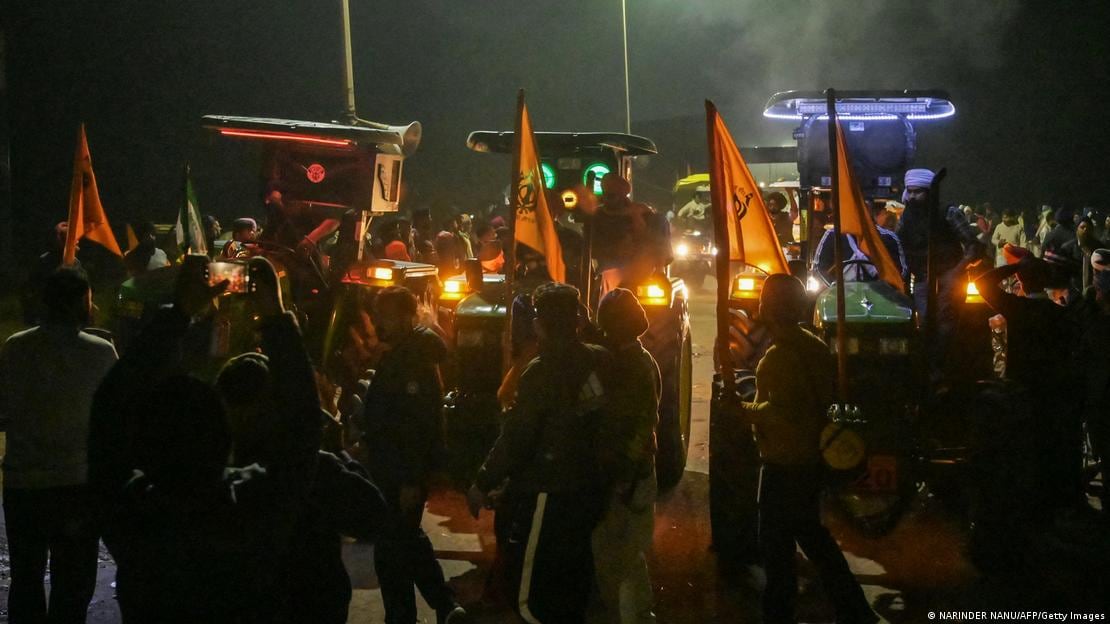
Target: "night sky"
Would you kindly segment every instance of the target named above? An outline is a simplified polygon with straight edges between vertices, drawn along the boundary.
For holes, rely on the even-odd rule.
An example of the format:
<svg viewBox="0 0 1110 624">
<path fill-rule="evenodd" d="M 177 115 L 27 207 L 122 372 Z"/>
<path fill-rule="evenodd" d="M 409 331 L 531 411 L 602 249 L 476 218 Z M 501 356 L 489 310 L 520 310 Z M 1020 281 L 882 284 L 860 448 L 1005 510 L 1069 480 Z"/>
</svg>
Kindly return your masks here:
<svg viewBox="0 0 1110 624">
<path fill-rule="evenodd" d="M 762 119 L 762 106 L 773 92 L 788 89 L 943 88 L 958 106 L 956 119 L 919 129 L 919 165 L 950 169 L 945 194 L 952 201 L 1022 207 L 1044 203 L 1105 206 L 1110 85 L 1106 33 L 1110 31 L 1110 2 L 889 1 L 628 0 L 633 132 L 669 127 L 652 179 L 662 189 L 689 165 L 704 169 L 703 99 L 715 100 L 740 145 L 788 145 L 793 124 Z M 228 220 L 256 209 L 259 154 L 255 147 L 219 139 L 199 127 L 200 115 L 212 113 L 331 120 L 343 110 L 339 0 L 138 2 L 5 1 L 7 100 L 17 255 L 39 247 L 44 229 L 64 218 L 77 124 L 85 121 L 104 206 L 120 234 L 127 220 L 173 221 L 180 196 L 182 163 L 191 162 L 202 210 Z M 361 117 L 393 124 L 422 122 L 425 143 L 405 167 L 410 206 L 478 208 L 494 201 L 509 179 L 509 158 L 469 153 L 464 138 L 473 129 L 511 129 L 516 89 L 525 87 L 534 124 L 540 130 L 621 130 L 624 122 L 619 0 L 565 0 L 543 3 L 518 0 L 351 0 L 358 110 Z"/>
</svg>

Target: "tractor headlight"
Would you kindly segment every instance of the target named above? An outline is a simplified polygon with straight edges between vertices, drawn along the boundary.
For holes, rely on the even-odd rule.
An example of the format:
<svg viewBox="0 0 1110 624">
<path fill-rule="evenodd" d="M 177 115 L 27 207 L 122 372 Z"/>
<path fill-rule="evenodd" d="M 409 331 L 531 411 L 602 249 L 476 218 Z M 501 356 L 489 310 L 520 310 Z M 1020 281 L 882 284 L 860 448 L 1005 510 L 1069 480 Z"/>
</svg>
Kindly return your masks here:
<svg viewBox="0 0 1110 624">
<path fill-rule="evenodd" d="M 812 275 L 807 278 L 807 283 L 806 288 L 808 292 L 812 293 L 816 293 L 822 290 L 823 286 L 818 278 Z"/>
<path fill-rule="evenodd" d="M 392 269 L 387 267 L 370 267 L 367 271 L 367 277 L 374 280 L 392 282 L 394 277 L 394 273 Z"/>
<path fill-rule="evenodd" d="M 466 294 L 470 292 L 470 288 L 464 277 L 460 276 L 456 276 L 448 279 L 443 282 L 443 287 L 440 299 L 444 301 L 460 301 Z"/>
<path fill-rule="evenodd" d="M 735 278 L 730 298 L 733 299 L 758 299 L 762 290 L 764 279 L 763 275 L 751 273 L 742 273 Z"/>
<path fill-rule="evenodd" d="M 965 303 L 973 304 L 978 303 L 984 303 L 984 300 L 980 294 L 974 281 L 969 281 L 967 284 L 965 294 Z"/>
<path fill-rule="evenodd" d="M 637 296 L 641 304 L 645 306 L 664 306 L 670 304 L 670 294 L 668 288 L 659 283 L 648 283 L 637 288 Z"/>
<path fill-rule="evenodd" d="M 675 248 L 675 254 L 677 258 L 685 258 L 689 253 L 689 246 L 685 243 L 679 243 Z"/>
</svg>

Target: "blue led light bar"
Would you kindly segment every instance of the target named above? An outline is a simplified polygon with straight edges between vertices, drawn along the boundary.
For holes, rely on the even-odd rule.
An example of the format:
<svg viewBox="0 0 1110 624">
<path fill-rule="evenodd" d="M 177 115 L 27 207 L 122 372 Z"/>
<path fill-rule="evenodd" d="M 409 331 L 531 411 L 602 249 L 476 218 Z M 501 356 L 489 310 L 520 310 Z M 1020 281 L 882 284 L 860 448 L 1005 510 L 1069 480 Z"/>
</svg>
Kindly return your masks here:
<svg viewBox="0 0 1110 624">
<path fill-rule="evenodd" d="M 836 105 L 838 117 L 855 120 L 894 120 L 902 118 L 913 121 L 935 120 L 955 116 L 955 107 L 944 91 L 883 91 L 861 92 L 846 91 L 841 93 Z M 800 92 L 792 91 L 775 94 L 766 105 L 763 115 L 768 118 L 797 121 L 807 118 L 827 119 L 827 105 L 823 94 L 815 92 Z"/>
</svg>

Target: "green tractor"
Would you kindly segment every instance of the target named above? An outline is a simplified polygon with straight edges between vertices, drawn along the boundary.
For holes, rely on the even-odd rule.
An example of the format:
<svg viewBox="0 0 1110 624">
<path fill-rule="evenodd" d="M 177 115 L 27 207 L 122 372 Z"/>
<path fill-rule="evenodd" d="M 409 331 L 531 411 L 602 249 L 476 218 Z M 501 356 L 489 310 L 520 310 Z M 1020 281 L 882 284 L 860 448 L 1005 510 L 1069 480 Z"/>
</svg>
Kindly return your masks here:
<svg viewBox="0 0 1110 624">
<path fill-rule="evenodd" d="M 970 419 L 962 405 L 969 404 L 976 384 L 939 396 L 931 392 L 923 363 L 925 342 L 911 298 L 886 283 L 875 280 L 844 283 L 850 404 L 834 410 L 824 439 L 825 457 L 838 481 L 832 495 L 858 527 L 877 534 L 892 529 L 922 484 L 941 491 L 960 480 L 969 453 Z M 814 298 L 813 326 L 835 351 L 837 291 L 815 268 L 814 248 L 830 221 L 827 200 L 830 186 L 825 97 L 821 93 L 786 92 L 771 97 L 763 116 L 796 121 L 798 183 L 775 184 L 800 211 L 794 239 L 785 246 L 792 270 Z M 837 108 L 846 131 L 854 171 L 866 198 L 875 202 L 899 197 L 903 172 L 911 167 L 916 149 L 915 123 L 952 116 L 954 109 L 946 94 L 938 91 L 908 92 L 841 92 Z M 714 548 L 728 561 L 754 558 L 758 458 L 746 427 L 735 427 L 721 409 L 719 378 L 711 407 L 710 494 Z M 731 371 L 742 394 L 755 392 L 753 368 L 769 343 L 755 316 L 762 277 L 748 267 L 735 277 L 729 304 L 733 311 L 729 342 L 738 370 Z M 987 307 L 970 287 L 959 313 L 959 330 L 953 357 L 959 357 L 972 381 L 990 376 L 991 342 Z"/>
<path fill-rule="evenodd" d="M 503 361 L 502 341 L 508 310 L 514 296 L 523 293 L 519 280 L 510 294 L 502 274 L 482 274 L 472 266 L 463 277 L 448 279 L 440 299 L 441 311 L 449 311 L 454 321 L 450 340 L 458 372 L 450 395 L 448 429 L 455 439 L 480 436 L 474 455 L 480 459 L 497 434 L 499 409 L 497 393 L 507 366 Z M 593 252 L 606 242 L 591 239 L 589 218 L 577 211 L 577 196 L 572 190 L 583 186 L 600 195 L 600 178 L 614 171 L 631 180 L 633 158 L 658 153 L 653 141 L 629 134 L 536 132 L 545 187 L 570 218 L 560 219 L 560 226 L 579 231 L 583 243 L 574 250 L 564 244 L 564 255 L 568 270 L 568 282 L 578 286 L 592 315 L 596 310 L 600 285 L 593 272 Z M 692 352 L 687 291 L 683 280 L 663 271 L 636 285 L 635 290 L 648 315 L 650 326 L 642 341 L 660 365 L 663 385 L 658 434 L 661 473 L 668 470 L 672 477 L 660 479 L 666 490 L 675 485 L 685 464 L 691 423 Z M 475 152 L 509 154 L 513 145 L 513 132 L 472 132 L 466 144 Z"/>
</svg>

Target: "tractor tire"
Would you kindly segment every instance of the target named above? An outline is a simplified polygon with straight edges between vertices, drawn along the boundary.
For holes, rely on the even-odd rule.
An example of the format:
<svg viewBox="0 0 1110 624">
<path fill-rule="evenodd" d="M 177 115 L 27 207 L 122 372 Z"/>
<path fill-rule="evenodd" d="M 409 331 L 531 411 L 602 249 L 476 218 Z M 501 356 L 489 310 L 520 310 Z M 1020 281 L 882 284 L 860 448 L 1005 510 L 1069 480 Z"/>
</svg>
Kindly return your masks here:
<svg viewBox="0 0 1110 624">
<path fill-rule="evenodd" d="M 758 453 L 750 427 L 739 423 L 724 407 L 723 384 L 718 376 L 713 383 L 713 397 L 710 408 L 709 479 L 710 514 L 712 547 L 717 554 L 719 568 L 725 573 L 738 572 L 747 564 L 759 562 L 759 555 L 757 546 L 758 508 L 757 501 L 760 463 Z M 754 399 L 755 379 L 751 370 L 736 370 L 734 376 L 738 396 L 745 400 Z"/>
<path fill-rule="evenodd" d="M 657 464 L 658 490 L 661 495 L 673 490 L 679 482 L 686 466 L 690 435 L 691 417 L 692 347 L 688 333 L 677 346 L 677 352 L 665 359 L 659 359 L 662 387 L 657 434 Z"/>
<path fill-rule="evenodd" d="M 650 324 L 648 332 L 642 338 L 645 347 L 652 355 L 658 364 L 662 383 L 657 434 L 656 466 L 659 492 L 663 495 L 676 487 L 682 477 L 686 465 L 691 421 L 692 341 L 684 302 L 680 307 L 671 308 L 649 317 Z"/>
</svg>

